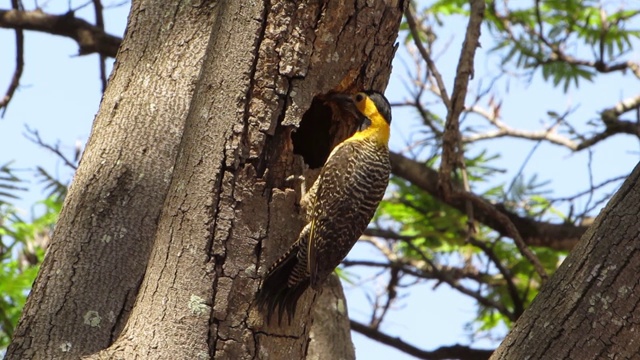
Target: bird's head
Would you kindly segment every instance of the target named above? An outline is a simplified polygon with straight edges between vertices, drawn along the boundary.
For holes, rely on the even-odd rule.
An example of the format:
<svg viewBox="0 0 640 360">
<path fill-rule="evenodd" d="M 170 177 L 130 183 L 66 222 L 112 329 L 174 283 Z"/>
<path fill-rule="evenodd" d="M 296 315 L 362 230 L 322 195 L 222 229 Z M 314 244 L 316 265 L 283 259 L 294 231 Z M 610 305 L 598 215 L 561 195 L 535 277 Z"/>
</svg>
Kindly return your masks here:
<svg viewBox="0 0 640 360">
<path fill-rule="evenodd" d="M 335 93 L 328 96 L 328 100 L 333 102 L 343 110 L 346 111 L 358 119 L 367 118 L 370 122 L 373 117 L 380 116 L 389 126 L 391 122 L 391 109 L 390 104 L 383 94 L 374 90 L 366 90 L 355 94 Z"/>
<path fill-rule="evenodd" d="M 390 104 L 386 98 L 382 93 L 372 90 L 366 90 L 354 94 L 336 93 L 328 96 L 328 100 L 334 102 L 342 111 L 346 111 L 357 119 L 359 124 L 358 131 L 354 136 L 360 138 L 374 138 L 385 144 L 388 143 L 391 119 L 391 109 Z"/>
</svg>

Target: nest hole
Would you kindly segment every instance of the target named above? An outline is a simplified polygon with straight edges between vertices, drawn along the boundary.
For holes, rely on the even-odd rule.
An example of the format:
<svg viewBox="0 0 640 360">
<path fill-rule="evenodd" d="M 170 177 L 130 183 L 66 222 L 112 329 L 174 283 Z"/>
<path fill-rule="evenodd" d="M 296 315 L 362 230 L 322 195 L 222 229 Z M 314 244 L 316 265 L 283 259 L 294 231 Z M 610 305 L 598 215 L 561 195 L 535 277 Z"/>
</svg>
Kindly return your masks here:
<svg viewBox="0 0 640 360">
<path fill-rule="evenodd" d="M 302 156 L 305 163 L 311 169 L 321 168 L 326 161 L 334 147 L 355 133 L 357 126 L 357 120 L 346 111 L 341 111 L 336 104 L 326 100 L 326 95 L 318 95 L 313 98 L 310 108 L 304 114 L 297 130 L 293 132 L 291 136 L 293 145 L 293 150 L 294 154 Z"/>
</svg>

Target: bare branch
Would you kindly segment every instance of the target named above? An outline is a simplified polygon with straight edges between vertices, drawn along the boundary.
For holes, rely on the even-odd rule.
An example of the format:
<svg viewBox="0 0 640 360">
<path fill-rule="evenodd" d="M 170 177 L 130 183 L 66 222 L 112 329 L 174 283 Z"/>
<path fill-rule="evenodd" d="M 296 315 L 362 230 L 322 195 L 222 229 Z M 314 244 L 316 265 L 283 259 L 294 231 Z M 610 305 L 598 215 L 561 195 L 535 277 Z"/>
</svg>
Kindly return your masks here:
<svg viewBox="0 0 640 360">
<path fill-rule="evenodd" d="M 63 15 L 55 15 L 47 14 L 38 9 L 33 11 L 5 10 L 0 10 L 0 27 L 14 29 L 39 31 L 68 37 L 73 39 L 79 44 L 79 55 L 84 55 L 94 53 L 98 53 L 105 56 L 115 57 L 122 40 L 121 38 L 107 34 L 100 28 L 91 24 L 84 20 L 75 17 L 74 12 L 69 12 Z"/>
<path fill-rule="evenodd" d="M 387 247 L 386 247 L 384 242 L 380 241 L 380 239 L 377 239 L 372 237 L 368 237 L 364 236 L 359 239 L 359 241 L 367 242 L 369 243 L 378 249 L 389 261 L 394 262 L 398 261 L 398 258 L 397 254 L 392 251 Z"/>
<path fill-rule="evenodd" d="M 51 145 L 44 142 L 40 136 L 38 131 L 30 128 L 28 126 L 26 127 L 27 133 L 32 136 L 30 138 L 27 134 L 27 139 L 40 146 L 50 151 L 59 157 L 64 163 L 66 165 L 74 170 L 77 170 L 77 166 L 74 162 L 70 160 L 63 154 L 58 145 Z"/>
<path fill-rule="evenodd" d="M 411 34 L 415 44 L 423 59 L 427 64 L 428 67 L 435 79 L 440 93 L 439 95 L 443 101 L 448 110 L 451 108 L 450 100 L 442 77 L 429 53 L 424 46 L 420 38 L 420 34 L 411 8 L 412 4 L 406 7 L 405 13 L 405 17 L 409 26 Z"/>
<path fill-rule="evenodd" d="M 473 63 L 476 49 L 479 45 L 480 29 L 484 16 L 485 0 L 472 0 L 469 21 L 458 64 L 451 101 L 451 106 L 448 111 L 443 138 L 443 146 L 442 159 L 440 167 L 438 183 L 445 199 L 456 198 L 464 200 L 465 212 L 473 222 L 473 209 L 478 208 L 502 224 L 508 235 L 513 240 L 523 256 L 531 262 L 543 282 L 547 280 L 547 275 L 539 260 L 527 247 L 516 228 L 508 217 L 498 211 L 491 205 L 468 191 L 468 185 L 465 180 L 464 192 L 454 188 L 452 177 L 453 170 L 457 167 L 464 171 L 464 159 L 459 124 L 459 118 L 463 111 L 469 80 L 473 75 L 474 70 Z M 467 175 L 463 173 L 463 178 Z"/>
<path fill-rule="evenodd" d="M 22 29 L 15 29 L 16 43 L 16 63 L 13 76 L 4 97 L 0 101 L 0 109 L 3 109 L 2 118 L 6 114 L 7 107 L 19 85 L 24 67 L 24 35 Z M 19 11 L 19 2 L 14 0 L 12 3 L 13 11 Z"/>
<path fill-rule="evenodd" d="M 634 110 L 638 110 L 640 107 L 640 95 L 636 95 L 636 96 L 629 98 L 623 100 L 619 102 L 612 107 L 604 110 L 601 115 L 603 121 L 608 124 L 617 120 L 619 116 L 627 112 Z M 638 130 L 636 128 L 635 131 L 632 131 L 633 134 L 638 134 Z"/>
<path fill-rule="evenodd" d="M 536 131 L 529 131 L 511 128 L 499 119 L 497 115 L 478 106 L 473 106 L 465 110 L 480 115 L 489 121 L 492 125 L 496 127 L 496 130 L 471 135 L 463 137 L 462 142 L 467 143 L 483 140 L 509 136 L 512 137 L 533 140 L 545 140 L 558 145 L 564 146 L 572 150 L 577 150 L 578 144 L 568 138 L 560 135 L 555 132 L 557 128 L 557 124 L 542 130 Z"/>
<path fill-rule="evenodd" d="M 479 45 L 480 29 L 484 16 L 485 0 L 470 0 L 471 10 L 468 25 L 459 60 L 451 99 L 451 105 L 448 110 L 443 139 L 443 144 L 442 159 L 439 174 L 439 185 L 442 189 L 445 198 L 449 197 L 453 195 L 453 186 L 451 176 L 455 167 L 463 164 L 459 125 L 459 117 L 463 110 L 468 87 L 469 79 L 473 77 L 474 70 L 473 63 L 476 50 Z"/>
<path fill-rule="evenodd" d="M 492 286 L 497 286 L 502 285 L 506 282 L 502 278 L 483 273 L 477 269 L 472 267 L 467 267 L 463 268 L 443 265 L 437 265 L 435 269 L 429 269 L 425 267 L 426 263 L 403 257 L 395 261 L 379 262 L 368 260 L 343 260 L 342 265 L 346 267 L 359 266 L 363 266 L 375 268 L 392 269 L 396 269 L 401 271 L 406 274 L 418 279 L 429 280 L 440 280 L 439 276 L 434 273 L 437 272 L 446 276 L 450 279 L 457 281 L 465 279 L 474 281 L 480 284 L 484 284 Z"/>
<path fill-rule="evenodd" d="M 494 350 L 473 349 L 465 346 L 457 345 L 439 348 L 433 351 L 428 351 L 420 349 L 408 343 L 397 337 L 393 337 L 375 329 L 369 327 L 354 320 L 350 320 L 351 329 L 381 343 L 395 348 L 401 351 L 421 359 L 432 360 L 457 359 L 462 360 L 484 360 L 489 358 Z"/>
<path fill-rule="evenodd" d="M 589 194 L 603 187 L 615 182 L 620 182 L 626 179 L 629 175 L 622 175 L 612 178 L 608 179 L 596 185 L 591 185 L 590 188 L 582 191 L 570 196 L 559 198 L 551 199 L 552 202 L 563 201 L 572 201 L 578 198 Z"/>
<path fill-rule="evenodd" d="M 380 237 L 389 239 L 409 241 L 415 239 L 415 236 L 411 236 L 401 235 L 389 230 L 385 230 L 376 228 L 368 228 L 364 231 L 363 235 L 368 236 Z"/>
<path fill-rule="evenodd" d="M 512 238 L 516 246 L 522 255 L 531 263 L 544 284 L 548 279 L 548 275 L 536 255 L 530 250 L 512 221 L 505 214 L 501 212 L 494 206 L 478 196 L 468 192 L 462 194 L 464 198 L 472 202 L 474 207 L 479 208 L 480 211 L 499 222 L 503 227 L 508 237 Z"/>
<path fill-rule="evenodd" d="M 462 138 L 463 143 L 468 143 L 483 140 L 497 138 L 506 136 L 531 140 L 543 140 L 554 144 L 563 146 L 573 151 L 579 151 L 588 148 L 605 139 L 613 135 L 623 133 L 640 137 L 640 128 L 636 122 L 620 120 L 619 116 L 626 113 L 640 108 L 640 94 L 632 97 L 622 100 L 611 107 L 606 109 L 601 112 L 601 118 L 606 128 L 603 132 L 595 134 L 589 138 L 583 138 L 581 142 L 577 142 L 557 133 L 558 123 L 544 129 L 536 131 L 529 131 L 512 128 L 500 120 L 498 115 L 494 112 L 490 111 L 478 106 L 469 107 L 466 111 L 475 113 L 483 117 L 496 128 L 495 130 L 469 135 Z"/>
<path fill-rule="evenodd" d="M 100 0 L 93 0 L 95 19 L 96 17 L 96 27 L 97 27 L 104 32 L 103 6 Z M 106 90 L 107 81 L 106 64 L 106 57 L 104 54 L 100 54 L 99 58 L 100 75 L 102 87 L 102 93 Z"/>
</svg>

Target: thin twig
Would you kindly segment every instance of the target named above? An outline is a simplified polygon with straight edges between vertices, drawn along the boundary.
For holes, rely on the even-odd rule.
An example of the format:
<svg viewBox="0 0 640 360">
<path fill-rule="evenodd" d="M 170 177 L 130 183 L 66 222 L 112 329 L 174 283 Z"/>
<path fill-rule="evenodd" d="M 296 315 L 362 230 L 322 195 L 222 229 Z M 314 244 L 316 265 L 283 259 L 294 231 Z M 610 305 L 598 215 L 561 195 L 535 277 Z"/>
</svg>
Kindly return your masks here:
<svg viewBox="0 0 640 360">
<path fill-rule="evenodd" d="M 439 174 L 439 185 L 445 198 L 451 197 L 454 190 L 452 180 L 452 174 L 455 167 L 459 167 L 465 162 L 463 161 L 462 146 L 459 125 L 459 117 L 463 110 L 469 81 L 474 72 L 473 63 L 476 50 L 479 45 L 480 29 L 484 16 L 485 0 L 470 0 L 471 10 L 465 38 L 462 47 L 454 82 L 454 86 L 451 98 L 451 105 L 448 110 L 443 139 L 443 144 L 442 159 Z"/>
<path fill-rule="evenodd" d="M 537 257 L 525 243 L 512 221 L 504 214 L 500 212 L 492 205 L 486 202 L 481 198 L 471 193 L 463 193 L 463 197 L 470 201 L 483 212 L 494 218 L 504 226 L 508 237 L 512 238 L 516 246 L 520 252 L 533 266 L 535 270 L 541 278 L 541 282 L 544 283 L 548 280 L 548 274 Z"/>
<path fill-rule="evenodd" d="M 483 296 L 479 292 L 471 290 L 454 280 L 447 277 L 446 274 L 439 272 L 439 270 L 435 263 L 419 248 L 410 242 L 406 242 L 407 245 L 413 249 L 432 270 L 434 274 L 441 282 L 445 283 L 454 289 L 474 299 L 483 306 L 493 308 L 512 321 L 516 320 L 513 313 L 506 308 L 503 304 Z"/>
<path fill-rule="evenodd" d="M 577 193 L 573 195 L 565 197 L 552 199 L 549 201 L 556 202 L 563 202 L 572 201 L 578 198 L 591 193 L 611 183 L 625 180 L 629 176 L 628 175 L 622 175 L 612 178 L 606 180 L 598 184 L 592 186 L 588 189 Z"/>
<path fill-rule="evenodd" d="M 533 156 L 533 155 L 539 147 L 542 141 L 538 141 L 529 152 L 522 163 L 520 167 L 514 176 L 508 187 L 507 191 L 505 191 L 503 201 L 507 201 L 507 194 L 511 193 L 512 190 L 516 183 L 517 179 L 523 176 L 524 171 L 528 163 Z"/>
<path fill-rule="evenodd" d="M 93 0 L 94 10 L 96 21 L 96 26 L 104 32 L 105 28 L 103 16 L 103 8 L 102 4 L 100 0 Z M 106 56 L 100 53 L 99 58 L 100 77 L 102 86 L 102 93 L 106 90 L 107 83 L 106 64 Z"/>
<path fill-rule="evenodd" d="M 450 100 L 442 77 L 429 53 L 421 42 L 419 33 L 415 18 L 412 12 L 410 3 L 410 5 L 406 7 L 405 13 L 405 17 L 409 26 L 411 34 L 415 44 L 419 51 L 422 57 L 428 65 L 429 70 L 435 78 L 440 92 L 440 96 L 448 110 L 451 108 Z"/>
<path fill-rule="evenodd" d="M 63 161 L 65 165 L 73 169 L 73 170 L 77 170 L 77 166 L 74 162 L 70 160 L 63 154 L 58 145 L 53 146 L 44 142 L 40 136 L 38 131 L 30 128 L 26 126 L 27 133 L 33 137 L 26 135 L 27 139 L 40 146 L 54 153 Z"/>
<path fill-rule="evenodd" d="M 6 113 L 7 107 L 13 96 L 13 95 L 19 86 L 24 67 L 24 35 L 22 29 L 17 28 L 15 29 L 16 49 L 16 64 L 12 78 L 4 97 L 0 101 L 0 109 L 2 109 L 2 118 Z M 13 10 L 20 11 L 20 4 L 18 0 L 11 0 Z"/>
<path fill-rule="evenodd" d="M 500 260 L 493 250 L 483 242 L 471 237 L 469 243 L 481 249 L 498 270 L 503 277 L 506 283 L 508 292 L 514 304 L 514 310 L 513 312 L 516 319 L 520 317 L 524 310 L 524 306 L 522 297 L 519 294 L 512 275 L 509 270 L 505 268 Z"/>
</svg>

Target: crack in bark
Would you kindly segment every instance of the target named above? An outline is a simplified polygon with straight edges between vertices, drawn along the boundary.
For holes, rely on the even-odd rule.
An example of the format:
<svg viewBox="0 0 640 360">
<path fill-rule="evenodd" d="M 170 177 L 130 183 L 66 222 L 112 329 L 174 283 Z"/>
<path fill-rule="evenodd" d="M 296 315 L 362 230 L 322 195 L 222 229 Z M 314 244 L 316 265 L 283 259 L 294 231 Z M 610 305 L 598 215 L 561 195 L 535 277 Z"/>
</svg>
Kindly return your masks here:
<svg viewBox="0 0 640 360">
<path fill-rule="evenodd" d="M 220 195 L 222 187 L 222 181 L 225 171 L 223 170 L 226 162 L 226 152 L 223 152 L 220 167 L 220 175 L 217 180 L 211 191 L 216 200 L 211 209 L 210 219 L 213 219 L 209 227 L 210 228 L 208 242 L 206 246 L 207 258 L 207 264 L 213 260 L 213 272 L 214 274 L 212 283 L 212 295 L 209 318 L 209 327 L 207 341 L 210 357 L 215 360 L 216 347 L 217 331 L 219 327 L 218 320 L 214 317 L 215 311 L 214 309 L 219 278 L 222 271 L 221 263 L 225 260 L 217 259 L 214 250 L 215 235 L 217 230 L 217 218 L 220 213 L 221 199 Z M 224 143 L 224 149 L 227 145 L 227 139 Z M 214 328 L 216 333 L 214 334 Z"/>
</svg>

